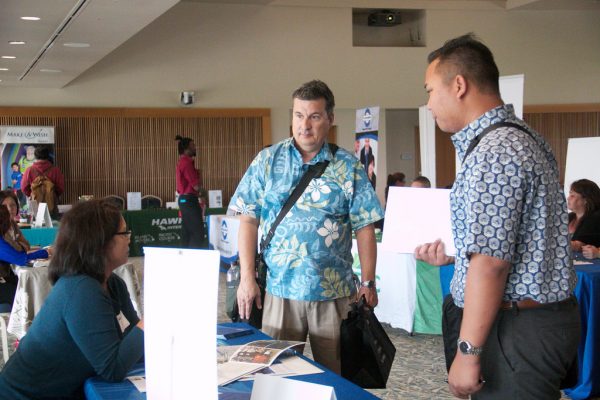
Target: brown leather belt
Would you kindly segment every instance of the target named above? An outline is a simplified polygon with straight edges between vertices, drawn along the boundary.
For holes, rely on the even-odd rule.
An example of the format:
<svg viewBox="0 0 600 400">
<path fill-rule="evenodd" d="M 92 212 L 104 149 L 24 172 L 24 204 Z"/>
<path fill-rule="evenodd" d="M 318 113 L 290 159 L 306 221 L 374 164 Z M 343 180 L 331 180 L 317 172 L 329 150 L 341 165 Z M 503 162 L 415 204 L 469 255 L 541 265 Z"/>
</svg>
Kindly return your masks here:
<svg viewBox="0 0 600 400">
<path fill-rule="evenodd" d="M 546 305 L 531 299 L 525 299 L 518 301 L 503 301 L 500 308 L 503 310 L 509 310 L 514 308 L 521 309 L 529 309 L 536 308 Z"/>
</svg>

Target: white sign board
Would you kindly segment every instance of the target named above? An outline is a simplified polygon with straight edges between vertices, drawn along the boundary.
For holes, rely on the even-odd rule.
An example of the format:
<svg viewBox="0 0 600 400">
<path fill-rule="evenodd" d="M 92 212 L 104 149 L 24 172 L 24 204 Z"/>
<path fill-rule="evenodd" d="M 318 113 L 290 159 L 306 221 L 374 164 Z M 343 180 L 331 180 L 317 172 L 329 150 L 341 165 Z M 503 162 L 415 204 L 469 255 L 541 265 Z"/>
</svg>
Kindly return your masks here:
<svg viewBox="0 0 600 400">
<path fill-rule="evenodd" d="M 452 235 L 449 197 L 450 189 L 432 189 L 401 187 L 390 187 L 385 216 L 385 226 L 382 239 L 382 246 L 384 250 L 407 254 L 412 254 L 417 246 L 440 239 L 444 242 L 447 255 L 454 255 L 456 251 Z"/>
<path fill-rule="evenodd" d="M 250 400 L 279 400 L 283 399 L 288 400 L 336 400 L 336 396 L 333 387 L 312 383 L 283 378 L 274 376 L 260 375 L 255 380 Z"/>
<path fill-rule="evenodd" d="M 355 133 L 378 131 L 379 129 L 379 124 L 380 106 L 374 107 L 369 107 L 356 110 L 355 125 Z"/>
<path fill-rule="evenodd" d="M 209 208 L 219 208 L 223 207 L 222 198 L 222 191 L 220 190 L 209 190 L 208 194 L 209 196 Z"/>
<path fill-rule="evenodd" d="M 600 137 L 585 137 L 583 138 L 570 138 L 568 142 L 564 184 L 565 195 L 567 195 L 573 181 L 580 179 L 589 179 L 600 185 L 600 168 L 598 168 L 598 156 L 600 153 Z"/>
<path fill-rule="evenodd" d="M 54 126 L 0 126 L 0 143 L 54 143 Z"/>
<path fill-rule="evenodd" d="M 39 203 L 38 205 L 36 217 L 34 227 L 41 227 L 43 226 L 49 228 L 53 227 L 52 220 L 46 203 Z"/>
<path fill-rule="evenodd" d="M 216 333 L 219 278 L 219 251 L 144 247 L 145 260 L 144 275 L 144 291 L 145 359 L 147 398 L 151 400 L 175 400 L 189 398 L 194 392 L 204 399 L 217 399 L 217 372 Z"/>
<path fill-rule="evenodd" d="M 141 204 L 141 192 L 127 192 L 127 210 L 140 210 L 142 209 Z"/>
</svg>

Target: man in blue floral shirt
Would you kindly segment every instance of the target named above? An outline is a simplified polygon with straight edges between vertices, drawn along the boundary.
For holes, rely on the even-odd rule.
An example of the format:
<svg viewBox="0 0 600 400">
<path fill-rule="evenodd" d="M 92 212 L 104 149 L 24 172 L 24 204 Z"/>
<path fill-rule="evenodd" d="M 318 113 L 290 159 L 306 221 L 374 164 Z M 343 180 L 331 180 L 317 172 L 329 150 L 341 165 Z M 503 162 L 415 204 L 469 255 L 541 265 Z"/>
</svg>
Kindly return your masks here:
<svg viewBox="0 0 600 400">
<path fill-rule="evenodd" d="M 241 181 L 229 205 L 229 210 L 241 215 L 238 244 L 241 268 L 241 278 L 237 296 L 241 318 L 248 318 L 254 301 L 261 308 L 260 292 L 254 278 L 254 256 L 256 251 L 258 231 L 266 235 L 282 207 L 310 165 L 326 160 L 330 163 L 321 176 L 314 178 L 277 228 L 274 236 L 264 255 L 268 270 L 262 329 L 273 338 L 305 341 L 308 333 L 315 360 L 336 372 L 340 373 L 340 354 L 339 331 L 341 320 L 347 316 L 350 302 L 356 298 L 356 290 L 352 278 L 352 232 L 355 230 L 360 259 L 362 284 L 358 296 L 364 295 L 369 305 L 375 307 L 378 301 L 375 285 L 376 245 L 373 223 L 383 218 L 383 211 L 361 163 L 354 155 L 340 147 L 334 156 L 326 140 L 334 119 L 334 97 L 327 85 L 320 81 L 312 81 L 304 84 L 293 93 L 293 138 L 287 139 L 261 151 L 253 161 Z"/>
<path fill-rule="evenodd" d="M 580 331 L 580 318 L 573 292 L 577 278 L 570 259 L 565 196 L 559 181 L 557 164 L 549 146 L 541 136 L 516 117 L 512 106 L 503 104 L 499 91 L 499 73 L 492 54 L 488 48 L 469 34 L 449 41 L 430 55 L 424 84 L 429 97 L 428 106 L 441 130 L 455 133 L 452 138 L 462 163 L 450 196 L 454 242 L 456 248 L 455 271 L 451 285 L 452 301 L 445 302 L 444 313 L 445 322 L 456 317 L 458 324 L 444 324 L 445 343 L 456 344 L 448 379 L 451 392 L 459 398 L 486 399 L 557 399 L 561 397 L 559 386 L 576 360 Z M 415 249 L 416 256 L 432 264 L 441 265 L 455 261 L 444 254 L 444 244 L 438 241 Z"/>
</svg>

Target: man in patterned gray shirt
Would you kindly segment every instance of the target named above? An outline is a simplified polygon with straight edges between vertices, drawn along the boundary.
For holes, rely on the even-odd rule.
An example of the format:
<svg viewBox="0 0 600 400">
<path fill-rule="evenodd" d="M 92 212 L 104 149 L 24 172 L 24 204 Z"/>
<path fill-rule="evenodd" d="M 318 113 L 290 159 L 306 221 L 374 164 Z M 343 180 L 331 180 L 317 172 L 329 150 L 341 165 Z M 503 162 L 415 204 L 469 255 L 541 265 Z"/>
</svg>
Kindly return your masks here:
<svg viewBox="0 0 600 400">
<path fill-rule="evenodd" d="M 444 303 L 444 317 L 447 322 L 458 314 L 457 323 L 444 326 L 444 340 L 458 345 L 449 372 L 450 391 L 459 398 L 488 399 L 560 399 L 560 384 L 576 359 L 580 330 L 580 320 L 576 299 L 572 295 L 577 279 L 570 258 L 566 203 L 560 183 L 556 161 L 547 143 L 514 114 L 513 105 L 504 105 L 499 93 L 499 73 L 491 51 L 472 35 L 468 34 L 451 40 L 429 55 L 424 87 L 429 95 L 428 106 L 441 130 L 453 133 L 452 139 L 462 163 L 450 196 L 453 234 L 457 254 L 455 260 L 444 253 L 444 244 L 438 241 L 420 246 L 415 250 L 416 257 L 437 266 L 455 262 L 455 271 L 451 285 L 452 300 Z"/>
</svg>

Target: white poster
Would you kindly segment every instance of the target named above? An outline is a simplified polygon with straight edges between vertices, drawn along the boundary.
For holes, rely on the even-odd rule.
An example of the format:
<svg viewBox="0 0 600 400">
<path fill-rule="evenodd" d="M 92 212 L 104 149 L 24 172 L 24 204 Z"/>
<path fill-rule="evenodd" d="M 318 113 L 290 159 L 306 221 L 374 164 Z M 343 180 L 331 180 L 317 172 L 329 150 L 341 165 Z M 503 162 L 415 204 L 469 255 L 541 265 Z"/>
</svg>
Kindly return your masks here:
<svg viewBox="0 0 600 400">
<path fill-rule="evenodd" d="M 444 242 L 447 255 L 454 255 L 456 251 L 452 235 L 451 224 L 450 203 L 449 199 L 450 189 L 430 189 L 399 187 L 390 187 L 385 216 L 385 226 L 382 239 L 382 249 L 399 253 L 412 254 L 417 246 L 440 239 Z"/>
<path fill-rule="evenodd" d="M 377 106 L 373 107 L 369 107 L 356 110 L 356 118 L 355 131 L 356 133 L 367 132 L 379 131 L 379 121 L 380 107 Z"/>
<path fill-rule="evenodd" d="M 220 190 L 210 190 L 208 191 L 209 199 L 209 208 L 221 208 L 223 207 L 222 198 L 222 191 Z"/>
<path fill-rule="evenodd" d="M 565 194 L 567 197 L 572 182 L 579 179 L 589 179 L 600 185 L 600 168 L 598 168 L 598 156 L 600 153 L 600 137 L 583 137 L 581 138 L 570 138 L 568 141 L 564 185 Z"/>
<path fill-rule="evenodd" d="M 204 399 L 217 399 L 217 380 L 216 333 L 219 278 L 219 255 L 217 251 L 203 250 L 144 247 L 145 260 L 144 277 L 144 289 L 145 359 L 147 398 L 151 400 L 169 400 L 188 399 L 192 393 L 201 393 L 200 397 Z"/>
<path fill-rule="evenodd" d="M 132 210 L 140 210 L 142 209 L 141 204 L 141 192 L 127 192 L 127 210 L 131 211 Z"/>
<path fill-rule="evenodd" d="M 379 107 L 370 107 L 356 110 L 356 124 L 355 129 L 356 133 L 354 151 L 355 155 L 361 162 L 364 168 L 368 178 L 374 189 L 376 188 L 377 172 L 377 167 L 379 160 L 378 153 Z"/>
</svg>

